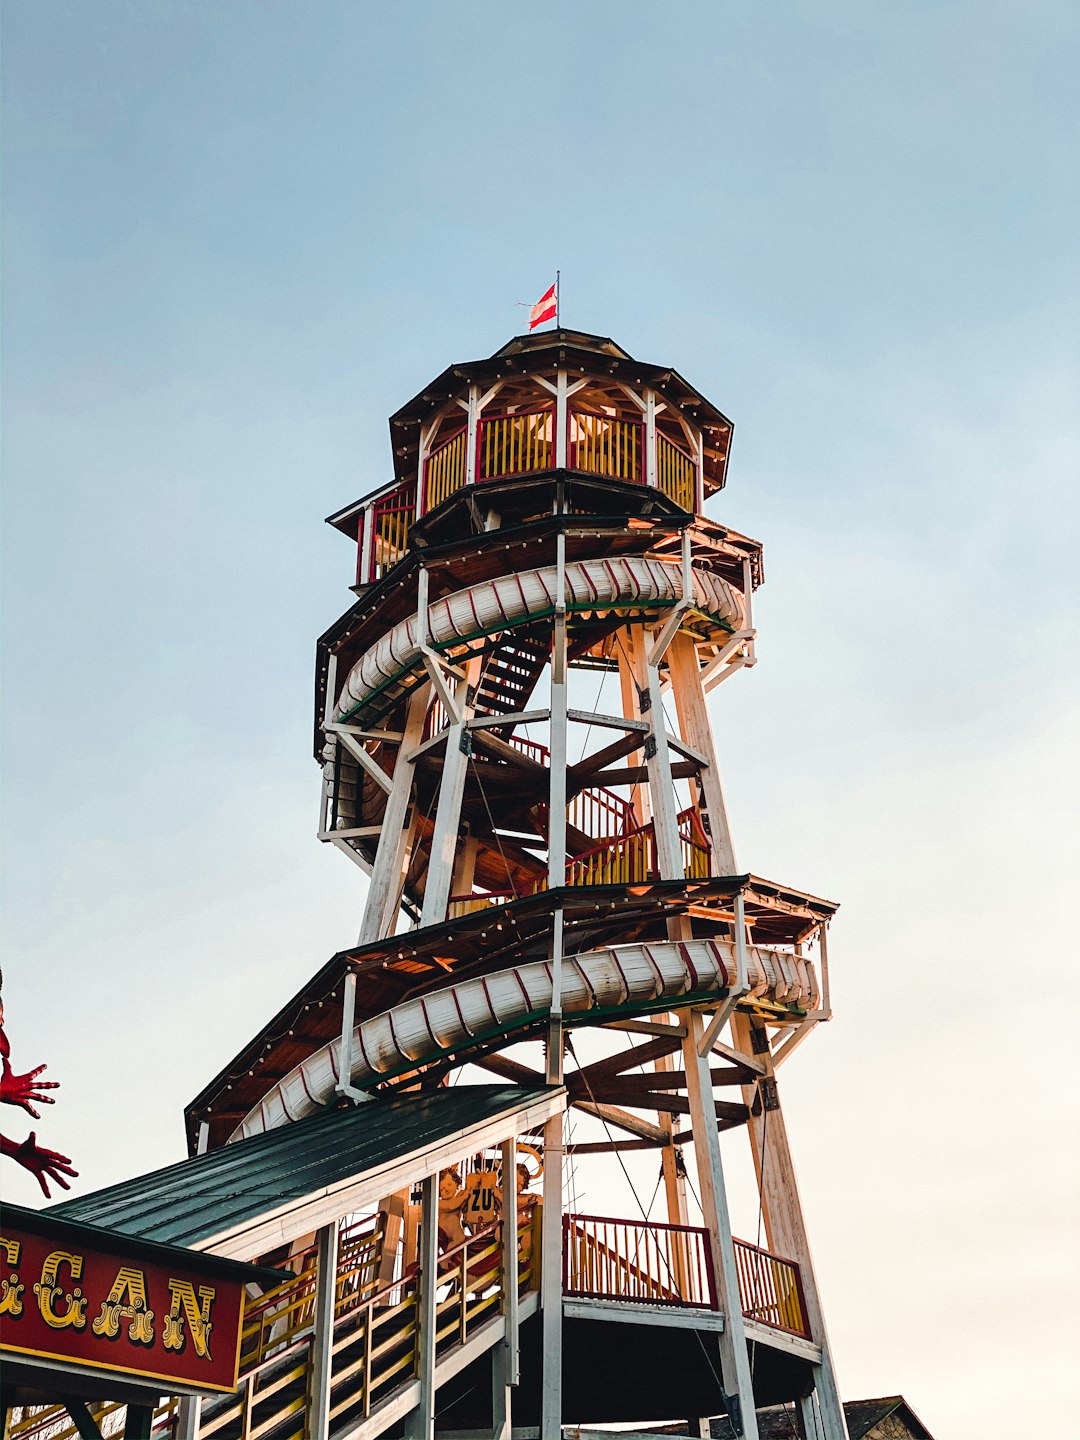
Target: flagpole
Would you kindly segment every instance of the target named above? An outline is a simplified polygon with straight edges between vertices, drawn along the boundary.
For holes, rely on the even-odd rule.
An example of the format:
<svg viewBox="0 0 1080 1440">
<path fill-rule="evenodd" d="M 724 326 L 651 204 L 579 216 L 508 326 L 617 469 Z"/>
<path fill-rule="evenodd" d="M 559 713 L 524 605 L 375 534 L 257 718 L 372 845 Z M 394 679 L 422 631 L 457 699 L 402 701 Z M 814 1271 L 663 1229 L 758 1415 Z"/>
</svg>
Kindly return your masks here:
<svg viewBox="0 0 1080 1440">
<path fill-rule="evenodd" d="M 560 293 L 561 289 L 560 272 L 558 269 L 556 275 L 555 300 L 556 300 L 556 327 L 560 329 Z"/>
</svg>

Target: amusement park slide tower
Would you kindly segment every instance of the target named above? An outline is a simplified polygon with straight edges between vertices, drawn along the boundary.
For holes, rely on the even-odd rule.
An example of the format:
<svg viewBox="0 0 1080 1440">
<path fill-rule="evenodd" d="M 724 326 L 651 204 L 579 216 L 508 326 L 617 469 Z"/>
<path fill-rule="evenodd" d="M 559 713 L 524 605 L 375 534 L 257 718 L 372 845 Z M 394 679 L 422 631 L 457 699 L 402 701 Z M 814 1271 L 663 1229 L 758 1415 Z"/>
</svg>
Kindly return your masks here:
<svg viewBox="0 0 1080 1440">
<path fill-rule="evenodd" d="M 638 362 L 611 340 L 562 328 L 512 340 L 488 359 L 449 367 L 390 419 L 394 480 L 329 520 L 356 545 L 355 602 L 318 642 L 316 754 L 323 771 L 319 833 L 371 876 L 357 945 L 323 968 L 283 1019 L 188 1109 L 192 1140 L 203 1151 L 312 1117 L 327 1106 L 437 1090 L 467 1064 L 519 1085 L 559 1087 L 601 1138 L 570 1144 L 559 1113 L 532 1139 L 543 1166 L 541 1309 L 522 1344 L 513 1419 L 554 1440 L 561 1425 L 728 1415 L 733 1434 L 757 1437 L 756 1405 L 797 1402 L 808 1435 L 846 1436 L 776 1077 L 781 1064 L 829 1012 L 826 935 L 834 904 L 739 869 L 706 697 L 755 658 L 752 595 L 762 579 L 761 545 L 702 513 L 725 483 L 732 423 L 673 369 Z M 567 1214 L 562 1183 L 568 1151 L 620 1160 L 620 1150 L 653 1150 L 663 1171 L 664 1224 Z M 748 1133 L 760 1195 L 761 1246 L 732 1237 L 719 1135 L 739 1126 Z M 476 1430 L 467 1384 L 439 1390 L 439 1430 Z M 687 1185 L 698 1199 L 703 1225 L 691 1225 Z"/>
</svg>

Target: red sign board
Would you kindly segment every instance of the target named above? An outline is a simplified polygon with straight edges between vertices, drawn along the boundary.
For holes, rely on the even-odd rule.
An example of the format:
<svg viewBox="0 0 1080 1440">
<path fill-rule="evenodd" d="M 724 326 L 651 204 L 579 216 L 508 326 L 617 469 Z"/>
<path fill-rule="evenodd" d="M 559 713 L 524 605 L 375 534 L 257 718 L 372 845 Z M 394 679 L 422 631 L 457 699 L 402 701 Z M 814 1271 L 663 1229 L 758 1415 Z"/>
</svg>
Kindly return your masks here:
<svg viewBox="0 0 1080 1440">
<path fill-rule="evenodd" d="M 200 1272 L 195 1265 L 144 1261 L 137 1252 L 111 1253 L 106 1249 L 75 1242 L 77 1229 L 70 1240 L 31 1233 L 18 1225 L 4 1224 L 0 1243 L 0 1351 L 69 1362 L 105 1370 L 158 1379 L 205 1391 L 233 1391 L 236 1387 L 244 1297 L 242 1279 Z"/>
</svg>

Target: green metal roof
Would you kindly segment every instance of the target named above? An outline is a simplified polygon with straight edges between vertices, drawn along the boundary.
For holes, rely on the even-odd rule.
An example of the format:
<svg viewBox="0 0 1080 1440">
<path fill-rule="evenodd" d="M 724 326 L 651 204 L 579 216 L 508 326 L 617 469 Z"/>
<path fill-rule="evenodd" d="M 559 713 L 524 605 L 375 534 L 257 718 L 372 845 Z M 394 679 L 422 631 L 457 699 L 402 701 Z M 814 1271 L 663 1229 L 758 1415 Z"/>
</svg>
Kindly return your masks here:
<svg viewBox="0 0 1080 1440">
<path fill-rule="evenodd" d="M 149 1263 L 186 1266 L 204 1273 L 267 1286 L 279 1284 L 290 1275 L 287 1271 L 234 1260 L 109 1229 L 55 1213 L 56 1206 L 48 1212 L 5 1202 L 0 1207 L 0 1214 L 8 1225 L 65 1244 L 109 1251 Z"/>
<path fill-rule="evenodd" d="M 42 1214 L 94 1224 L 163 1243 L 192 1245 L 322 1189 L 425 1150 L 465 1130 L 521 1109 L 553 1092 L 540 1088 L 469 1085 L 400 1095 L 332 1111 L 237 1142 L 122 1183 L 47 1208 Z"/>
</svg>

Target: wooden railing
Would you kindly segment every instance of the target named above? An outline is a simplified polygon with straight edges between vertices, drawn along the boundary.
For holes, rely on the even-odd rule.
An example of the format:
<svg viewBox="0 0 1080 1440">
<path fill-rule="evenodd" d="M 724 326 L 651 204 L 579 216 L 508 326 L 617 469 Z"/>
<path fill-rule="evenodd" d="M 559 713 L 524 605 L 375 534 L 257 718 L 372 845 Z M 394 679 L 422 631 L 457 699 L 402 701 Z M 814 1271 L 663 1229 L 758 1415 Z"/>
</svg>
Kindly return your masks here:
<svg viewBox="0 0 1080 1440">
<path fill-rule="evenodd" d="M 564 1293 L 583 1297 L 628 1300 L 671 1306 L 716 1308 L 717 1302 L 706 1229 L 641 1221 L 628 1221 L 585 1215 L 565 1215 L 564 1220 Z"/>
<path fill-rule="evenodd" d="M 747 1242 L 735 1239 L 734 1244 L 740 1294 L 744 1315 L 763 1324 L 807 1339 L 812 1338 L 806 1316 L 806 1308 L 799 1268 L 796 1263 L 775 1255 Z"/>
<path fill-rule="evenodd" d="M 643 454 L 644 448 L 644 427 L 640 421 L 622 419 L 572 408 L 569 415 L 568 465 L 572 469 L 637 483 L 644 482 Z"/>
<path fill-rule="evenodd" d="M 554 413 L 551 407 L 533 411 L 485 416 L 479 423 L 477 441 L 477 481 L 483 481 L 552 468 L 554 464 Z"/>
<path fill-rule="evenodd" d="M 466 483 L 467 430 L 463 427 L 450 437 L 433 448 L 428 455 L 424 468 L 424 512 L 426 513 L 440 504 Z"/>
<path fill-rule="evenodd" d="M 697 470 L 696 462 L 691 455 L 665 436 L 658 433 L 656 437 L 656 465 L 657 487 L 683 509 L 692 513 L 695 511 Z"/>
<path fill-rule="evenodd" d="M 658 878 L 654 826 L 651 822 L 604 837 L 567 861 L 565 885 L 577 887 L 617 884 L 643 884 Z M 677 816 L 683 871 L 687 879 L 705 879 L 711 874 L 711 847 L 696 807 L 689 807 Z M 572 804 L 569 810 L 570 823 L 588 833 L 589 824 L 625 826 L 633 819 L 633 809 L 610 791 L 581 792 L 576 801 L 589 797 L 587 806 Z M 450 895 L 447 918 L 453 919 L 548 888 L 545 876 L 525 890 L 508 889 L 475 894 Z"/>
<path fill-rule="evenodd" d="M 563 1282 L 565 1294 L 587 1298 L 621 1300 L 673 1306 L 719 1308 L 707 1231 L 702 1228 L 572 1214 L 564 1216 Z M 769 1327 L 811 1339 L 798 1264 L 735 1238 L 734 1247 L 741 1306 L 744 1315 Z"/>
<path fill-rule="evenodd" d="M 709 877 L 711 861 L 711 847 L 697 808 L 692 806 L 679 813 L 677 819 L 684 874 L 687 879 L 703 879 Z"/>
<path fill-rule="evenodd" d="M 412 482 L 399 486 L 383 495 L 370 504 L 364 518 L 364 528 L 360 533 L 357 584 L 369 584 L 382 577 L 406 554 L 408 537 L 415 516 L 416 504 L 416 486 Z"/>
<path fill-rule="evenodd" d="M 576 856 L 567 863 L 566 884 L 570 886 L 586 886 L 641 883 L 646 882 L 655 872 L 653 826 L 649 824 L 638 827 L 626 834 L 604 840 Z"/>
</svg>

